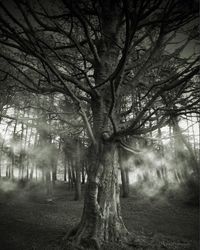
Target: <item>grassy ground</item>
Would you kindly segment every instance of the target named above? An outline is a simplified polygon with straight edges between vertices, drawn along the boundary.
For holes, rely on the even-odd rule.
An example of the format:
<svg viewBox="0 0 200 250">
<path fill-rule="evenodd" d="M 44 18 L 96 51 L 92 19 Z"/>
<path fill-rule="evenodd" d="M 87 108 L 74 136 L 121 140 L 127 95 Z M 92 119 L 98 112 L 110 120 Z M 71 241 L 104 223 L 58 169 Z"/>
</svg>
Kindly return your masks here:
<svg viewBox="0 0 200 250">
<path fill-rule="evenodd" d="M 54 194 L 55 199 L 51 203 L 46 201 L 44 197 L 44 189 L 42 186 L 38 189 L 33 187 L 25 190 L 19 189 L 0 191 L 0 250 L 60 250 L 60 240 L 64 232 L 68 230 L 79 221 L 83 205 L 83 201 L 73 201 L 73 192 L 67 191 L 67 186 L 58 184 Z M 122 199 L 122 211 L 125 224 L 136 240 L 130 249 L 147 249 L 152 250 L 163 249 L 194 250 L 198 250 L 199 215 L 199 211 L 197 207 L 187 205 L 175 200 L 171 201 L 158 197 L 151 199 L 137 194 L 133 192 L 130 198 Z M 110 250 L 112 246 L 108 246 L 104 249 Z"/>
</svg>

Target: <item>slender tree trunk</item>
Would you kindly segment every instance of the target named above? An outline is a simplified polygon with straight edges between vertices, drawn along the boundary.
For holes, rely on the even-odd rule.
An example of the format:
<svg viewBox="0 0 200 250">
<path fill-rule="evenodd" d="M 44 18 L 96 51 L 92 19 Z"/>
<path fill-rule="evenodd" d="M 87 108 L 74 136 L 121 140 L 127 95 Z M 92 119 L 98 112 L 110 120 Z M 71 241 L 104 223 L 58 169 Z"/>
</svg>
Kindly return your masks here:
<svg viewBox="0 0 200 250">
<path fill-rule="evenodd" d="M 71 180 L 72 186 L 72 190 L 74 188 L 76 181 L 75 165 L 74 163 L 73 165 L 73 160 L 71 160 L 71 176 L 72 182 Z"/>
<path fill-rule="evenodd" d="M 128 188 L 128 194 L 129 192 L 129 188 L 130 184 L 129 177 L 129 169 L 127 167 L 125 170 L 126 178 L 126 180 Z"/>
<path fill-rule="evenodd" d="M 33 178 L 34 168 L 32 164 L 30 172 L 30 180 L 34 179 Z"/>
<path fill-rule="evenodd" d="M 52 180 L 54 186 L 55 184 L 55 183 L 57 180 L 57 165 L 55 162 L 52 167 Z"/>
<path fill-rule="evenodd" d="M 13 179 L 14 177 L 14 169 L 16 165 L 15 152 L 13 147 L 11 155 L 11 160 L 12 162 L 10 167 L 10 171 L 9 178 Z M 17 125 L 17 121 L 16 119 L 13 131 L 13 141 L 15 145 L 16 142 L 16 131 Z M 17 119 L 18 117 L 19 111 L 17 111 L 17 115 L 16 113 Z"/>
<path fill-rule="evenodd" d="M 191 166 L 197 175 L 198 177 L 199 175 L 199 168 L 197 158 L 195 156 L 192 146 L 191 146 L 189 141 L 187 141 L 187 140 L 182 133 L 177 121 L 174 119 L 173 118 L 174 127 L 176 135 L 176 139 L 177 137 L 178 139 L 176 142 L 176 148 L 179 149 L 181 145 L 185 145 L 189 152 L 192 162 L 192 166 Z"/>
<path fill-rule="evenodd" d="M 21 123 L 21 131 L 20 146 L 20 152 L 19 163 L 19 167 L 21 170 L 21 174 L 20 179 L 24 179 L 25 161 L 24 163 L 25 153 L 24 149 L 25 149 L 23 144 L 24 130 L 24 125 L 25 124 Z"/>
<path fill-rule="evenodd" d="M 80 166 L 78 166 L 79 164 L 77 161 L 75 168 L 76 177 L 75 178 L 75 195 L 74 200 L 80 200 L 81 196 L 81 181 L 80 176 L 81 178 L 80 173 Z"/>
<path fill-rule="evenodd" d="M 38 168 L 36 164 L 35 168 L 36 180 L 37 182 L 38 178 Z"/>
<path fill-rule="evenodd" d="M 199 156 L 198 161 L 200 166 L 200 114 L 199 117 L 196 119 L 198 119 L 198 123 L 199 127 L 197 128 L 199 128 L 198 133 L 199 131 L 199 137 L 198 140 L 199 138 L 199 142 L 198 146 L 199 150 L 198 149 L 199 155 L 198 153 Z"/>
<path fill-rule="evenodd" d="M 53 190 L 51 178 L 50 170 L 47 168 L 45 172 L 47 173 L 45 173 L 46 177 L 46 193 L 48 200 L 49 198 L 52 199 L 53 194 Z"/>
<path fill-rule="evenodd" d="M 69 190 L 73 190 L 75 181 L 75 177 L 73 168 L 72 159 L 69 159 L 68 162 L 68 176 Z"/>
<path fill-rule="evenodd" d="M 128 169 L 127 169 L 125 165 L 124 167 L 123 159 L 122 150 L 120 150 L 119 156 L 120 168 L 121 174 L 122 190 L 122 197 L 125 198 L 129 197 L 129 176 Z"/>
<path fill-rule="evenodd" d="M 32 153 L 29 155 L 31 164 L 31 177 L 29 178 L 33 178 L 34 174 L 34 170 L 35 172 L 35 178 L 37 182 L 38 176 L 38 169 L 37 164 L 35 160 L 35 155 L 34 151 L 38 144 L 38 132 L 36 132 L 34 136 L 33 153 Z"/>
<path fill-rule="evenodd" d="M 64 179 L 63 177 L 65 183 L 67 180 L 67 158 L 65 153 L 64 156 Z"/>
<path fill-rule="evenodd" d="M 11 165 L 9 164 L 7 164 L 6 169 L 6 177 L 9 178 L 10 178 L 10 173 Z"/>
<path fill-rule="evenodd" d="M 44 165 L 42 169 L 41 168 L 42 174 L 42 182 L 45 182 L 45 172 Z"/>
<path fill-rule="evenodd" d="M 121 169 L 121 173 L 122 189 L 122 197 L 125 198 L 129 197 L 129 183 L 127 177 L 128 177 L 127 170 L 128 169 L 124 169 L 122 166 Z"/>
<path fill-rule="evenodd" d="M 80 158 L 80 143 L 78 140 L 76 143 L 76 160 L 74 160 L 75 166 L 74 165 L 75 169 L 75 195 L 74 199 L 76 200 L 80 200 L 81 198 L 81 168 L 80 163 L 81 165 Z"/>
<path fill-rule="evenodd" d="M 193 123 L 192 126 L 192 131 L 193 145 L 194 155 L 198 162 L 198 159 L 196 147 L 196 137 L 194 128 L 194 124 Z M 193 118 L 191 114 L 191 118 L 192 124 L 193 122 Z"/>
<path fill-rule="evenodd" d="M 52 158 L 51 162 L 52 168 L 51 166 L 52 170 L 52 179 L 53 185 L 54 187 L 57 180 L 57 171 L 58 155 L 57 148 L 53 146 L 52 154 Z"/>
<path fill-rule="evenodd" d="M 5 140 L 5 137 L 7 133 L 9 125 L 7 125 L 4 133 L 2 142 L 0 152 L 0 179 L 2 175 L 2 157 Z"/>
<path fill-rule="evenodd" d="M 81 183 L 84 184 L 85 184 L 85 163 L 86 165 L 85 161 L 83 161 L 81 169 Z"/>
<path fill-rule="evenodd" d="M 61 138 L 59 141 L 59 145 L 58 149 L 55 145 L 53 145 L 53 149 L 52 156 L 53 154 L 52 164 L 53 162 L 52 167 L 52 177 L 53 185 L 55 185 L 55 183 L 57 180 L 57 172 L 58 162 L 60 150 L 61 144 Z"/>
<path fill-rule="evenodd" d="M 23 162 L 24 160 L 23 164 L 27 163 L 26 164 L 26 178 L 28 181 L 29 177 L 29 159 L 27 147 L 28 148 L 30 147 L 30 143 L 32 131 L 32 127 L 31 129 L 29 139 L 28 136 L 28 132 L 29 128 L 27 124 L 26 126 L 25 135 L 24 141 L 24 145 L 22 146 L 24 153 L 24 157 Z M 29 118 L 29 114 L 28 112 L 28 116 Z"/>
</svg>

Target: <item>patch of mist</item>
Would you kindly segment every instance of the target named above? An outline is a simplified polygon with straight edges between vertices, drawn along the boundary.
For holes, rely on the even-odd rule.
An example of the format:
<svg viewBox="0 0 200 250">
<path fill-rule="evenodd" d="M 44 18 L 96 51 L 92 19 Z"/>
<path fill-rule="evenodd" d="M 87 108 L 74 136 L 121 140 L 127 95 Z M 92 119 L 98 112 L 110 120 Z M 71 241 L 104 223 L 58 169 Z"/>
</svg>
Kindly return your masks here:
<svg viewBox="0 0 200 250">
<path fill-rule="evenodd" d="M 7 193 L 8 192 L 9 192 L 13 191 L 17 189 L 17 184 L 14 182 L 7 180 L 3 180 L 5 181 L 0 181 L 0 190 Z"/>
<path fill-rule="evenodd" d="M 178 194 L 184 193 L 183 187 L 188 178 L 190 178 L 194 173 L 190 166 L 188 161 L 187 156 L 181 155 L 175 157 L 173 151 L 169 148 L 165 149 L 164 153 L 152 149 L 144 148 L 141 154 L 131 156 L 122 163 L 129 169 L 129 180 L 133 190 L 142 196 L 151 199 L 156 199 L 160 201 L 162 200 L 166 200 L 173 196 L 174 197 Z"/>
</svg>

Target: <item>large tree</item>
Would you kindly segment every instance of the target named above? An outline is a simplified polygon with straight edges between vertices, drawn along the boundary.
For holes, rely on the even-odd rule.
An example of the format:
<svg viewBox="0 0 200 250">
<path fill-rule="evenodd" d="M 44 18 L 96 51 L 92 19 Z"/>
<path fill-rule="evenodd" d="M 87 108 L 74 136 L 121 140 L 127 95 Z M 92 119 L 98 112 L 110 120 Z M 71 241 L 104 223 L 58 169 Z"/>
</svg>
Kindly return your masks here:
<svg viewBox="0 0 200 250">
<path fill-rule="evenodd" d="M 33 92 L 44 94 L 59 92 L 71 98 L 70 105 L 70 110 L 81 117 L 91 140 L 90 157 L 90 165 L 88 171 L 88 179 L 82 216 L 80 223 L 69 235 L 73 242 L 87 246 L 92 243 L 98 247 L 105 241 L 122 242 L 127 240 L 128 233 L 121 216 L 119 196 L 118 173 L 118 152 L 120 147 L 131 150 L 122 140 L 129 135 L 143 134 L 165 125 L 167 121 L 167 114 L 164 109 L 158 109 L 159 105 L 164 105 L 163 96 L 174 88 L 178 92 L 167 106 L 169 110 L 182 90 L 199 70 L 197 54 L 180 60 L 183 56 L 183 51 L 196 35 L 194 31 L 197 25 L 195 21 L 198 14 L 198 2 L 194 0 L 133 0 L 108 0 L 104 1 L 82 0 L 73 1 L 69 0 L 51 1 L 29 0 L 11 0 L 9 1 L 1 1 L 0 6 L 1 11 L 0 22 L 0 42 L 2 46 L 0 57 L 11 67 L 5 68 L 0 68 L 1 73 L 8 78 L 16 81 L 21 87 Z M 159 118 L 149 126 L 148 119 L 155 114 L 155 109 L 159 114 Z M 142 103 L 137 109 L 134 105 L 136 100 L 130 99 L 139 94 Z M 174 66 L 166 73 L 163 65 L 168 61 Z"/>
</svg>

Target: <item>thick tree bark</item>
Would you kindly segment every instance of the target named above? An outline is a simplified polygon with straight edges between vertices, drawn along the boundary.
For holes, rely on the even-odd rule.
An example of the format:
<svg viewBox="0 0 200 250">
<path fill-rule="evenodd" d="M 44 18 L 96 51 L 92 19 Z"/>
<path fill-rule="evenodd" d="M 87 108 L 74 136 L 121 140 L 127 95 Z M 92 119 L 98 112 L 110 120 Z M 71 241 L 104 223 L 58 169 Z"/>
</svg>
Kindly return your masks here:
<svg viewBox="0 0 200 250">
<path fill-rule="evenodd" d="M 113 1 L 107 0 L 101 7 L 101 11 L 102 37 L 94 42 L 98 51 L 99 61 L 95 60 L 94 69 L 95 86 L 101 86 L 98 90 L 98 94 L 92 95 L 91 102 L 91 107 L 93 119 L 93 133 L 95 140 L 91 148 L 89 161 L 89 169 L 87 172 L 87 184 L 85 194 L 84 208 L 81 221 L 77 227 L 68 236 L 74 244 L 83 244 L 87 250 L 91 246 L 98 250 L 103 242 L 122 242 L 126 241 L 129 234 L 124 224 L 121 216 L 120 201 L 120 192 L 118 180 L 119 162 L 119 158 L 117 145 L 114 140 L 109 140 L 110 135 L 114 133 L 118 122 L 116 118 L 117 114 L 112 111 L 117 110 L 114 98 L 118 98 L 119 93 L 119 89 L 114 89 L 114 84 L 112 80 L 108 80 L 115 70 L 120 59 L 120 50 L 117 44 L 120 38 L 119 28 L 121 20 L 120 17 L 121 10 L 118 4 Z M 122 69 L 120 69 L 121 75 L 120 79 L 116 79 L 121 81 L 123 77 Z"/>
<path fill-rule="evenodd" d="M 81 220 L 75 231 L 74 229 L 68 236 L 75 244 L 80 244 L 86 247 L 92 246 L 99 249 L 101 244 L 108 241 L 113 242 L 121 242 L 127 240 L 128 232 L 124 224 L 121 216 L 120 201 L 120 193 L 118 181 L 118 170 L 119 166 L 118 157 L 118 151 L 115 143 L 106 142 L 106 143 L 100 145 L 98 150 L 93 149 L 91 153 L 91 165 L 88 175 L 88 179 L 85 196 L 84 208 Z"/>
</svg>

